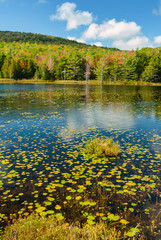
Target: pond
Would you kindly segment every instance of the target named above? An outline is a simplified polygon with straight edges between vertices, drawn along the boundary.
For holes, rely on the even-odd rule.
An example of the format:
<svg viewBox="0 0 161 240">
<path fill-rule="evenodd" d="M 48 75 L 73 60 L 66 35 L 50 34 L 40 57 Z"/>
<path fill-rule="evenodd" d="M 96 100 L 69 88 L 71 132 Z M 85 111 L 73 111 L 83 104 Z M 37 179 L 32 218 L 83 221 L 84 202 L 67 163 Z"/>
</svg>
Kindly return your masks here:
<svg viewBox="0 0 161 240">
<path fill-rule="evenodd" d="M 67 223 L 77 222 L 93 224 L 101 220 L 127 233 L 127 238 L 136 235 L 147 236 L 151 239 L 161 239 L 161 207 L 160 203 L 161 197 L 161 104 L 161 87 L 140 86 L 103 86 L 81 85 L 27 84 L 0 84 L 0 91 L 0 218 L 2 228 L 9 222 L 20 216 L 26 216 L 35 211 L 40 214 L 50 215 L 54 213 L 58 216 L 64 218 Z M 122 153 L 119 157 L 111 158 L 85 155 L 83 149 L 88 139 L 96 137 L 110 137 L 121 144 Z"/>
</svg>

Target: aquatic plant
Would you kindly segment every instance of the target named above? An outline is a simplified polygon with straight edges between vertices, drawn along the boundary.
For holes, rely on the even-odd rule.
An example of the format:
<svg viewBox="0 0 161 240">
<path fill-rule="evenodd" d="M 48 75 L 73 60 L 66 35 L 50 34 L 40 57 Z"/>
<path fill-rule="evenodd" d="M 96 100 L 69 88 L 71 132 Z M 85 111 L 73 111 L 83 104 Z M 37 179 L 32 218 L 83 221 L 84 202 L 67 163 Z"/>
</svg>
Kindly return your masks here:
<svg viewBox="0 0 161 240">
<path fill-rule="evenodd" d="M 117 232 L 114 227 L 108 228 L 106 224 L 102 222 L 98 223 L 93 226 L 89 224 L 85 225 L 81 228 L 75 224 L 76 225 L 70 225 L 66 222 L 58 217 L 54 215 L 48 216 L 50 217 L 41 216 L 33 214 L 23 219 L 20 219 L 13 224 L 7 227 L 6 228 L 2 237 L 2 240 L 24 240 L 35 239 L 50 240 L 54 239 L 59 240 L 65 239 L 64 240 L 70 239 L 75 240 L 81 240 L 108 239 L 115 240 L 120 239 L 120 232 Z"/>
<path fill-rule="evenodd" d="M 117 156 L 122 153 L 120 152 L 122 151 L 120 146 L 118 142 L 113 142 L 115 141 L 111 138 L 98 138 L 91 139 L 87 141 L 84 152 L 88 154 L 95 154 L 97 156 L 104 156 L 104 155 L 108 157 L 113 157 Z"/>
</svg>

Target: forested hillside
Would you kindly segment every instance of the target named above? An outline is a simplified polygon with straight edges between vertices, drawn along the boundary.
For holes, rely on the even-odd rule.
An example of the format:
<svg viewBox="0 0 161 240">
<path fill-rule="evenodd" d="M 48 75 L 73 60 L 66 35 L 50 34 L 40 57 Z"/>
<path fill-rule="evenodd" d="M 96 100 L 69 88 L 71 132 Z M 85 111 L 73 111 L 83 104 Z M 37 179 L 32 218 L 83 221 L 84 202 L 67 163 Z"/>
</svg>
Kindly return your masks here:
<svg viewBox="0 0 161 240">
<path fill-rule="evenodd" d="M 159 48 L 154 49 L 150 48 L 145 48 L 135 51 L 122 51 L 104 48 L 88 46 L 84 44 L 80 45 L 75 42 L 75 45 L 62 43 L 57 44 L 52 42 L 38 43 L 33 40 L 33 44 L 31 38 L 28 43 L 26 37 L 24 41 L 19 39 L 17 42 L 13 36 L 13 39 L 8 38 L 7 42 L 1 40 L 0 47 L 0 78 L 11 79 L 28 79 L 35 78 L 33 79 L 56 80 L 84 80 L 97 79 L 101 81 L 116 81 L 125 80 L 130 81 L 137 80 L 146 81 L 161 82 L 161 49 Z M 35 34 L 30 35 L 34 38 Z M 43 35 L 39 37 L 43 39 Z M 66 41 L 72 42 L 68 40 L 61 40 Z"/>
<path fill-rule="evenodd" d="M 63 45 L 61 44 L 68 45 L 72 45 L 82 47 L 83 47 L 87 45 L 83 43 L 78 43 L 77 41 L 65 39 L 64 38 L 49 36 L 40 34 L 32 33 L 18 32 L 4 31 L 0 31 L 0 42 L 5 42 L 9 43 L 13 42 L 34 43 L 48 44 L 52 44 Z"/>
<path fill-rule="evenodd" d="M 92 47 L 84 43 L 78 42 L 74 40 L 70 40 L 58 37 L 51 36 L 40 34 L 32 33 L 18 32 L 4 31 L 0 31 L 0 42 L 5 42 L 10 43 L 14 42 L 27 43 L 35 43 L 48 44 L 65 45 L 76 46 L 82 48 L 82 47 L 85 48 Z M 119 49 L 114 48 L 110 48 L 110 49 L 115 51 Z M 93 47 L 97 47 L 95 46 L 91 46 Z M 104 48 L 103 46 L 102 48 Z"/>
</svg>

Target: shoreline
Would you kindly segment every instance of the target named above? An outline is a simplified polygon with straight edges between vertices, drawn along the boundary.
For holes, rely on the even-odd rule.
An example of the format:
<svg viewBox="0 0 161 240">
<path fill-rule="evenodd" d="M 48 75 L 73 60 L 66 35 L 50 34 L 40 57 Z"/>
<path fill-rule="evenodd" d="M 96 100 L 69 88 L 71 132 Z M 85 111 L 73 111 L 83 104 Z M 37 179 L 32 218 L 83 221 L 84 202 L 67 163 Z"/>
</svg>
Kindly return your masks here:
<svg viewBox="0 0 161 240">
<path fill-rule="evenodd" d="M 115 82 L 105 81 L 101 83 L 97 80 L 89 80 L 86 84 L 86 81 L 85 80 L 81 81 L 69 80 L 54 80 L 56 81 L 45 80 L 37 79 L 39 80 L 31 79 L 24 79 L 20 80 L 8 79 L 0 79 L 0 84 L 59 84 L 66 85 L 64 84 L 71 85 L 69 84 L 74 85 L 102 85 L 106 86 L 114 85 L 119 86 L 123 85 L 136 86 L 161 86 L 161 83 L 152 83 L 148 82 L 134 81 L 128 82 L 130 81 L 117 81 Z"/>
</svg>

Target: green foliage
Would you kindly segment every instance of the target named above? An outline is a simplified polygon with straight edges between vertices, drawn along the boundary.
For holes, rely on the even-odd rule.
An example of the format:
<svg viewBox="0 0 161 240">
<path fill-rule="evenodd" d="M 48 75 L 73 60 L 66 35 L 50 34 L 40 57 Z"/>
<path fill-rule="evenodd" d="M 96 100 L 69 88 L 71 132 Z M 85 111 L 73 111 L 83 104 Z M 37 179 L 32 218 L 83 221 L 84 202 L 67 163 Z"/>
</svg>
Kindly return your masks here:
<svg viewBox="0 0 161 240">
<path fill-rule="evenodd" d="M 5 55 L 3 51 L 0 51 L 0 70 L 3 65 L 5 57 Z"/>
<path fill-rule="evenodd" d="M 118 156 L 121 152 L 121 150 L 120 146 L 118 142 L 114 142 L 113 139 L 109 138 L 104 139 L 102 138 L 93 138 L 95 139 L 88 140 L 85 146 L 85 153 L 90 154 L 95 154 L 97 156 L 105 156 L 103 155 L 110 157 L 114 156 Z"/>
<path fill-rule="evenodd" d="M 142 75 L 143 79 L 146 81 L 161 82 L 161 50 L 158 50 L 150 59 L 149 63 L 146 67 Z"/>
<path fill-rule="evenodd" d="M 35 44 L 33 43 L 40 44 L 45 44 L 64 45 L 75 46 L 79 48 L 92 48 L 97 49 L 97 47 L 95 46 L 91 46 L 84 43 L 81 43 L 74 40 L 70 40 L 58 37 L 33 33 L 20 32 L 6 31 L 0 31 L 0 42 L 13 43 L 11 42 L 22 43 L 28 43 Z M 114 51 L 119 50 L 116 48 L 108 48 Z M 108 49 L 103 47 L 102 47 L 102 49 Z"/>
<path fill-rule="evenodd" d="M 64 44 L 67 45 L 80 46 L 84 46 L 86 45 L 82 43 L 78 43 L 78 42 L 73 40 L 73 41 L 70 40 L 57 37 L 49 36 L 40 34 L 32 33 L 18 32 L 4 31 L 0 31 L 0 41 L 2 42 L 6 42 L 10 43 L 11 42 L 28 43 L 32 43 L 49 44 L 55 44 L 60 45 Z"/>
<path fill-rule="evenodd" d="M 105 56 L 101 57 L 97 63 L 97 67 L 95 69 L 95 73 L 97 77 L 97 80 L 98 78 L 101 82 L 105 79 L 110 79 L 111 77 L 111 73 L 110 71 L 111 67 L 111 63 L 110 56 Z"/>
<path fill-rule="evenodd" d="M 131 51 L 126 57 L 124 61 L 123 67 L 124 69 L 124 73 L 123 75 L 125 79 L 134 80 L 139 80 L 141 75 L 144 70 L 145 67 L 148 63 L 146 53 L 142 52 L 144 51 L 140 51 L 136 50 L 138 51 Z"/>
<path fill-rule="evenodd" d="M 114 82 L 119 81 L 138 81 L 138 80 L 151 82 L 161 82 L 161 50 L 158 48 L 154 49 L 150 48 L 144 48 L 140 50 L 133 51 L 119 51 L 118 49 L 106 48 L 91 46 L 81 43 L 75 41 L 32 33 L 7 32 L 0 31 L 0 78 L 17 79 L 33 79 L 31 78 L 47 80 L 93 80 L 97 79 L 101 82 L 106 81 Z"/>
<path fill-rule="evenodd" d="M 66 69 L 67 67 L 66 73 L 66 77 L 64 74 L 64 80 L 68 79 L 69 80 L 81 80 L 85 77 L 83 76 L 85 72 L 85 60 L 81 59 L 81 55 L 75 52 L 74 53 L 70 52 L 67 56 Z"/>
</svg>

